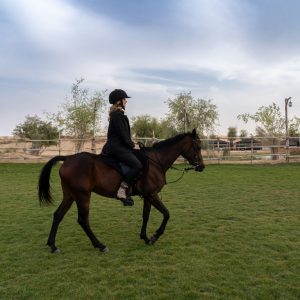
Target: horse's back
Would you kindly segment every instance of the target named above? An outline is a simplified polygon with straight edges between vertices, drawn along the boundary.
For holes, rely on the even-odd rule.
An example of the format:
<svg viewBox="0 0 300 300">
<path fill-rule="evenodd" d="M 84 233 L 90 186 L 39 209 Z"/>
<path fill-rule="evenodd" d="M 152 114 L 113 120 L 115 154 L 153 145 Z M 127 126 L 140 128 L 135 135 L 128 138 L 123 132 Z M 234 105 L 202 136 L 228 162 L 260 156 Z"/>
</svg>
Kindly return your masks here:
<svg viewBox="0 0 300 300">
<path fill-rule="evenodd" d="M 86 172 L 90 172 L 92 168 L 94 163 L 94 159 L 92 153 L 82 152 L 80 153 L 68 156 L 67 157 L 62 165 L 60 169 L 60 176 L 64 178 L 70 176 L 85 174 Z"/>
<path fill-rule="evenodd" d="M 71 190 L 75 190 L 89 193 L 93 191 L 99 194 L 106 196 L 113 196 L 121 181 L 121 176 L 112 168 L 107 165 L 102 161 L 98 158 L 96 154 L 86 152 L 82 152 L 68 157 L 62 165 L 59 172 L 63 186 L 67 187 Z"/>
</svg>

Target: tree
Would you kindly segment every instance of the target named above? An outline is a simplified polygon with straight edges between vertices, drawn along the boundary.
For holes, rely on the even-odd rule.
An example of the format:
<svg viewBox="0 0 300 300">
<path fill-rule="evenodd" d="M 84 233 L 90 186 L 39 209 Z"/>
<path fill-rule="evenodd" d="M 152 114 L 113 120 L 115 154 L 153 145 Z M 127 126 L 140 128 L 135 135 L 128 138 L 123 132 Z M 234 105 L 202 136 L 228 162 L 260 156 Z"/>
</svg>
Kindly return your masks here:
<svg viewBox="0 0 300 300">
<path fill-rule="evenodd" d="M 278 147 L 274 147 L 274 145 L 278 145 L 280 142 L 278 138 L 279 137 L 284 135 L 285 127 L 285 119 L 282 114 L 279 106 L 274 103 L 268 106 L 261 106 L 256 113 L 252 115 L 248 113 L 241 114 L 236 118 L 243 120 L 246 124 L 249 120 L 253 120 L 257 124 L 256 131 L 256 136 L 268 136 L 273 138 L 272 141 L 271 150 L 273 155 L 272 158 L 277 160 Z"/>
<path fill-rule="evenodd" d="M 261 106 L 256 113 L 252 115 L 248 113 L 240 114 L 237 118 L 244 121 L 246 124 L 249 120 L 253 120 L 257 125 L 256 129 L 256 133 L 259 135 L 276 137 L 280 136 L 284 134 L 285 123 L 285 119 L 282 115 L 279 107 L 274 102 L 268 106 Z"/>
<path fill-rule="evenodd" d="M 159 133 L 158 138 L 162 139 L 166 139 L 174 136 L 178 133 L 177 132 L 173 125 L 171 124 L 169 120 L 165 118 L 160 121 L 160 135 Z"/>
<path fill-rule="evenodd" d="M 160 132 L 159 133 L 160 129 L 159 122 L 156 118 L 152 117 L 149 115 L 140 115 L 142 116 L 133 117 L 132 120 L 133 120 L 132 129 L 133 133 L 138 137 L 147 137 L 158 136 Z"/>
<path fill-rule="evenodd" d="M 248 133 L 247 130 L 243 129 L 241 130 L 240 131 L 240 137 L 242 138 L 243 137 L 247 137 Z"/>
<path fill-rule="evenodd" d="M 106 107 L 104 97 L 105 92 L 100 92 L 98 91 L 91 95 L 88 89 L 81 86 L 84 80 L 85 79 L 79 79 L 72 85 L 71 92 L 71 96 L 67 97 L 62 106 L 62 110 L 55 114 L 53 114 L 51 118 L 56 121 L 58 126 L 63 133 L 72 136 L 76 138 L 76 152 L 79 152 L 82 148 L 84 144 L 84 139 L 91 138 L 95 133 L 99 132 L 100 128 L 101 115 Z"/>
<path fill-rule="evenodd" d="M 132 130 L 135 136 L 138 137 L 153 137 L 161 139 L 164 139 L 175 135 L 176 133 L 175 129 L 174 129 L 168 121 L 163 119 L 160 121 L 155 118 L 150 116 L 151 115 L 143 115 L 132 118 L 133 122 L 132 126 Z"/>
<path fill-rule="evenodd" d="M 168 99 L 167 102 L 169 109 L 169 113 L 167 114 L 167 118 L 170 123 L 176 130 L 178 132 L 190 131 L 195 127 L 201 136 L 212 134 L 214 132 L 215 128 L 218 118 L 217 106 L 212 103 L 212 100 L 194 99 L 191 94 L 191 92 L 186 93 L 184 92 L 178 95 L 175 99 Z"/>
<path fill-rule="evenodd" d="M 228 137 L 230 142 L 230 146 L 233 147 L 233 141 L 237 136 L 237 128 L 235 127 L 229 127 L 228 130 L 227 137 Z"/>
<path fill-rule="evenodd" d="M 227 137 L 232 138 L 238 137 L 237 136 L 237 128 L 235 127 L 229 127 L 228 130 Z"/>
<path fill-rule="evenodd" d="M 17 125 L 15 129 L 13 130 L 13 134 L 19 137 L 23 138 L 27 138 L 32 140 L 32 147 L 31 154 L 40 155 L 43 150 L 48 146 L 52 145 L 56 145 L 59 133 L 57 127 L 53 126 L 51 122 L 47 122 L 40 119 L 37 115 L 31 116 L 27 115 L 23 123 Z"/>
<path fill-rule="evenodd" d="M 289 128 L 289 136 L 295 137 L 299 137 L 300 135 L 300 118 L 295 117 L 295 119 L 294 117 L 290 123 Z"/>
</svg>

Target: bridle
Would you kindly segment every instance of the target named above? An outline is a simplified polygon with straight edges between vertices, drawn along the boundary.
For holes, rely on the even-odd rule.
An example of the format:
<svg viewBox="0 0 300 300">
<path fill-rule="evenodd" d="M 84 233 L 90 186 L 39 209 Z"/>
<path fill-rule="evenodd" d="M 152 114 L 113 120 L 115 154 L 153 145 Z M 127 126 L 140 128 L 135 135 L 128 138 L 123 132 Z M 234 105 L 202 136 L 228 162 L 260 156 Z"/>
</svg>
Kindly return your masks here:
<svg viewBox="0 0 300 300">
<path fill-rule="evenodd" d="M 196 139 L 194 137 L 192 141 L 193 142 L 194 158 L 194 169 L 196 169 L 200 167 L 200 160 L 201 162 L 199 154 L 200 149 L 198 148 L 198 144 Z"/>
<path fill-rule="evenodd" d="M 194 157 L 194 161 L 193 165 L 189 164 L 191 165 L 190 167 L 186 167 L 182 169 L 178 168 L 172 165 L 170 169 L 176 170 L 181 172 L 181 173 L 180 177 L 173 181 L 167 183 L 175 183 L 182 179 L 184 175 L 187 171 L 194 170 L 196 170 L 199 166 L 200 168 L 200 161 L 199 152 L 198 148 L 197 141 L 194 137 L 192 141 L 193 143 Z"/>
<path fill-rule="evenodd" d="M 200 166 L 200 161 L 199 150 L 197 140 L 198 139 L 194 138 L 192 140 L 192 145 L 194 153 L 194 161 L 192 165 L 190 162 L 190 166 L 182 169 L 178 168 L 174 166 L 171 166 L 170 169 L 176 170 L 182 172 L 181 176 L 177 179 L 167 183 L 174 183 L 179 181 L 187 171 L 193 170 L 197 170 L 201 165 Z M 156 165 L 162 170 L 163 174 L 165 174 L 166 170 L 164 170 L 159 158 L 155 152 L 155 158 L 157 159 L 153 159 L 148 156 L 147 156 L 149 160 L 153 162 Z M 140 141 L 139 144 L 139 145 L 141 149 L 145 147 Z"/>
</svg>

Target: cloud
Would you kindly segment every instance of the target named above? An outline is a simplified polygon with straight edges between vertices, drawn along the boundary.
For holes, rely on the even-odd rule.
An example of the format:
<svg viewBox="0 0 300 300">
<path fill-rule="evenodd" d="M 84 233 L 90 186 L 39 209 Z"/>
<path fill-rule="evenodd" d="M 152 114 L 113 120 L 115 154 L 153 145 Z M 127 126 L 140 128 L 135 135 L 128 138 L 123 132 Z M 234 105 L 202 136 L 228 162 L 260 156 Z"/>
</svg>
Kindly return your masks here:
<svg viewBox="0 0 300 300">
<path fill-rule="evenodd" d="M 242 114 L 243 104 L 245 109 L 255 109 L 276 99 L 298 95 L 300 62 L 299 40 L 295 35 L 299 33 L 300 22 L 296 12 L 300 5 L 290 0 L 285 2 L 278 0 L 272 2 L 272 10 L 269 1 L 208 0 L 124 1 L 31 0 L 2 0 L 0 6 L 1 25 L 0 58 L 1 95 L 8 97 L 13 101 L 20 101 L 20 91 L 30 91 L 27 95 L 28 99 L 38 99 L 38 92 L 44 91 L 41 104 L 35 103 L 39 110 L 49 107 L 49 103 L 62 101 L 74 79 L 84 77 L 92 88 L 99 90 L 110 89 L 120 86 L 131 91 L 140 102 L 133 100 L 132 109 L 136 115 L 140 109 L 158 116 L 166 110 L 164 101 L 182 91 L 191 91 L 195 97 L 213 98 L 220 109 L 220 114 L 227 123 L 232 122 L 236 114 L 232 109 Z M 18 92 L 3 90 L 13 86 Z M 50 88 L 58 92 L 49 93 Z"/>
</svg>

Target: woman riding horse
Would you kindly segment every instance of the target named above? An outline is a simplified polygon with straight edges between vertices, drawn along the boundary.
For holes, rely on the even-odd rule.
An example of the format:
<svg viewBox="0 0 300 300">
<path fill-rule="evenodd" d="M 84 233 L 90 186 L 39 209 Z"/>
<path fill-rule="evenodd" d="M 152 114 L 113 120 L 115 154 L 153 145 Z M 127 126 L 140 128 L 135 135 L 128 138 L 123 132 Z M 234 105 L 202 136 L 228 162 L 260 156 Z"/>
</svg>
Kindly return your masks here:
<svg viewBox="0 0 300 300">
<path fill-rule="evenodd" d="M 123 202 L 124 205 L 132 206 L 134 203 L 129 194 L 130 188 L 141 172 L 142 168 L 142 164 L 133 153 L 135 145 L 131 138 L 129 120 L 125 114 L 125 110 L 127 102 L 127 98 L 130 98 L 124 90 L 116 89 L 109 94 L 109 103 L 112 104 L 109 114 L 109 123 L 107 135 L 107 141 L 102 150 L 102 154 L 110 156 L 127 165 L 130 169 L 123 181 L 122 181 L 117 193 L 116 197 Z"/>
<path fill-rule="evenodd" d="M 113 168 L 108 165 L 98 155 L 91 153 L 84 152 L 66 156 L 55 156 L 44 165 L 39 178 L 38 193 L 40 203 L 53 203 L 53 199 L 51 193 L 50 178 L 51 170 L 58 161 L 64 161 L 60 167 L 59 172 L 63 194 L 63 198 L 59 206 L 54 213 L 53 220 L 47 243 L 50 248 L 52 253 L 58 252 L 55 241 L 58 228 L 63 218 L 74 202 L 76 202 L 78 213 L 78 222 L 86 233 L 94 247 L 103 252 L 107 252 L 108 248 L 98 239 L 90 227 L 89 216 L 91 193 L 95 193 L 110 198 L 114 198 L 123 179 L 121 174 Z M 147 170 L 138 180 L 136 184 L 136 190 L 143 200 L 142 227 L 141 225 L 140 237 L 147 245 L 153 245 L 164 232 L 169 219 L 169 212 L 161 200 L 158 194 L 166 183 L 166 172 L 172 165 L 177 158 L 181 155 L 193 166 L 191 168 L 200 172 L 204 169 L 204 165 L 201 153 L 201 147 L 200 140 L 195 130 L 189 133 L 180 134 L 174 137 L 158 143 L 148 148 L 144 149 L 145 153 L 149 160 L 149 166 Z M 147 235 L 147 228 L 150 212 L 152 206 L 156 208 L 163 216 L 161 224 L 149 239 Z"/>
</svg>

